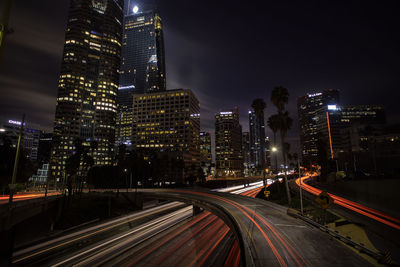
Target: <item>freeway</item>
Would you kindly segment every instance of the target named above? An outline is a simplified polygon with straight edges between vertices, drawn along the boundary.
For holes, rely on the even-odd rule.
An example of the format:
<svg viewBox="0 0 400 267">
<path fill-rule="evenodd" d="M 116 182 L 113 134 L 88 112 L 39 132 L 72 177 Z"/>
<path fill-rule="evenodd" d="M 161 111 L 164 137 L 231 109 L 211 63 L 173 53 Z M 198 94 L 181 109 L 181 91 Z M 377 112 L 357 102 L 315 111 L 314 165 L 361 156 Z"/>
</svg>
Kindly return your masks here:
<svg viewBox="0 0 400 267">
<path fill-rule="evenodd" d="M 42 244 L 30 251 L 15 252 L 14 264 L 26 266 L 30 259 L 17 260 L 32 255 L 40 260 L 49 260 L 41 265 L 65 266 L 78 265 L 95 266 L 101 265 L 110 266 L 116 265 L 141 266 L 168 266 L 172 265 L 185 266 L 221 266 L 236 266 L 240 265 L 253 266 L 313 266 L 352 266 L 369 265 L 363 259 L 327 235 L 297 219 L 287 216 L 285 207 L 250 197 L 257 195 L 262 185 L 252 184 L 244 193 L 239 187 L 234 191 L 244 194 L 240 195 L 214 191 L 179 189 L 165 189 L 139 190 L 144 194 L 162 199 L 177 200 L 208 208 L 211 212 L 206 211 L 190 219 L 191 213 L 187 206 L 163 215 L 156 215 L 153 219 L 126 229 L 100 240 L 95 240 L 96 232 L 119 223 L 115 222 L 98 228 L 86 229 L 65 239 Z M 61 243 L 75 244 L 76 250 L 66 252 Z M 47 253 L 47 259 L 40 251 Z M 54 247 L 60 251 L 52 251 Z"/>
<path fill-rule="evenodd" d="M 241 264 L 249 266 L 329 266 L 337 265 L 344 266 L 353 266 L 368 265 L 368 263 L 358 256 L 325 234 L 314 228 L 312 228 L 303 222 L 287 216 L 286 212 L 286 208 L 264 201 L 243 196 L 217 192 L 172 189 L 156 190 L 147 193 L 164 198 L 189 199 L 197 203 L 208 203 L 225 211 L 229 214 L 235 225 L 230 228 L 240 232 L 239 241 L 239 245 L 241 249 Z M 229 221 L 225 222 L 229 225 Z"/>
<path fill-rule="evenodd" d="M 53 266 L 80 264 L 91 265 L 98 264 L 110 258 L 114 258 L 115 255 L 128 248 L 135 247 L 146 240 L 167 230 L 173 226 L 183 221 L 194 224 L 190 218 L 192 218 L 192 206 L 188 206 L 178 202 L 173 202 L 140 212 L 137 212 L 77 231 L 22 249 L 14 252 L 12 261 L 14 265 L 22 266 L 31 265 L 55 265 Z M 222 191 L 229 191 L 233 193 L 253 193 L 254 189 L 258 189 L 262 186 L 262 182 L 252 183 L 249 187 L 243 188 L 243 186 L 227 188 Z M 219 228 L 224 227 L 225 233 L 223 237 L 228 236 L 232 239 L 232 234 L 223 222 L 214 215 L 208 212 L 204 217 L 211 218 L 212 222 L 218 222 Z M 221 238 L 213 248 L 212 252 L 217 250 L 217 246 L 223 238 Z M 208 236 L 212 232 L 207 229 L 203 229 Z M 211 252 L 204 255 L 207 259 L 210 256 Z M 214 229 L 213 224 L 209 223 L 210 229 Z M 199 218 L 193 218 L 200 221 L 206 218 Z"/>
<path fill-rule="evenodd" d="M 394 217 L 377 210 L 373 209 L 361 204 L 346 199 L 330 193 L 328 193 L 333 199 L 335 204 L 336 204 L 350 210 L 362 215 L 391 227 L 395 229 L 400 230 L 400 219 Z M 311 186 L 305 182 L 313 176 L 305 176 L 300 178 L 296 179 L 296 183 L 299 187 L 301 183 L 303 189 L 314 195 L 318 195 L 323 191 L 319 189 Z"/>
</svg>

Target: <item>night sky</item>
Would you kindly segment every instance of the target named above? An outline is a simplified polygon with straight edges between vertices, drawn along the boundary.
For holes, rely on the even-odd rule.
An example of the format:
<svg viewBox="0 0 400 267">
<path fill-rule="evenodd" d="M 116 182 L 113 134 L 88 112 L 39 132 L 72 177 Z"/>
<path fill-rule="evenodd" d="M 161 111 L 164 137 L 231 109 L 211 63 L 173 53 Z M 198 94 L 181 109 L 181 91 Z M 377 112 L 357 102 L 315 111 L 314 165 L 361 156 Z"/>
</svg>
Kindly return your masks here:
<svg viewBox="0 0 400 267">
<path fill-rule="evenodd" d="M 163 19 L 167 69 L 167 88 L 191 88 L 201 101 L 201 118 L 202 130 L 214 130 L 214 112 L 238 106 L 241 113 L 241 123 L 244 130 L 248 129 L 247 112 L 254 98 L 261 97 L 267 101 L 266 118 L 276 111 L 269 100 L 271 90 L 276 85 L 288 87 L 290 94 L 289 112 L 296 122 L 289 134 L 289 140 L 296 149 L 299 143 L 296 104 L 297 96 L 332 88 L 341 90 L 342 104 L 383 104 L 386 108 L 389 123 L 400 123 L 399 99 L 400 67 L 399 1 L 251 1 L 161 1 L 134 1 L 143 9 L 157 5 Z M 51 131 L 55 112 L 58 74 L 60 68 L 69 0 L 59 0 L 23 1 L 14 1 L 10 24 L 15 32 L 9 36 L 3 60 L 0 65 L 0 115 L 2 119 L 19 119 L 26 111 L 28 123 Z M 268 128 L 267 135 L 271 135 Z"/>
</svg>

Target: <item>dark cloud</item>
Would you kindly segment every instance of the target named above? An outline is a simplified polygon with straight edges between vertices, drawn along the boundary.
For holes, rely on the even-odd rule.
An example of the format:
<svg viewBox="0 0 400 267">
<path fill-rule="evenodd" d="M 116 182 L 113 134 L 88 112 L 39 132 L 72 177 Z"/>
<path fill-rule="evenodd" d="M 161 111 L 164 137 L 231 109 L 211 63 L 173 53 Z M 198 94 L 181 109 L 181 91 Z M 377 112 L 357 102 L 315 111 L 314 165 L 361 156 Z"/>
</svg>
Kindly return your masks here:
<svg viewBox="0 0 400 267">
<path fill-rule="evenodd" d="M 164 22 L 167 68 L 167 83 L 169 88 L 189 88 L 193 90 L 201 102 L 201 124 L 203 129 L 212 131 L 214 127 L 214 113 L 222 109 L 231 109 L 237 105 L 241 113 L 241 120 L 244 130 L 248 129 L 247 112 L 254 98 L 261 97 L 267 101 L 266 117 L 276 111 L 269 101 L 270 92 L 275 85 L 283 85 L 289 89 L 291 96 L 288 109 L 293 118 L 297 119 L 296 98 L 303 94 L 334 88 L 341 90 L 341 96 L 343 104 L 385 104 L 390 122 L 400 122 L 400 112 L 397 108 L 399 93 L 400 36 L 398 32 L 400 18 L 397 14 L 398 1 L 299 1 L 202 1 L 166 0 L 132 1 L 144 9 L 158 7 Z M 16 32 L 10 36 L 6 54 L 0 70 L 0 86 L 2 93 L 0 112 L 5 116 L 20 116 L 22 109 L 29 113 L 29 119 L 51 129 L 54 112 L 58 73 L 60 65 L 68 5 L 69 0 L 43 0 L 39 1 L 14 1 L 12 24 Z M 298 125 L 296 120 L 288 136 L 294 147 L 298 147 Z"/>
</svg>

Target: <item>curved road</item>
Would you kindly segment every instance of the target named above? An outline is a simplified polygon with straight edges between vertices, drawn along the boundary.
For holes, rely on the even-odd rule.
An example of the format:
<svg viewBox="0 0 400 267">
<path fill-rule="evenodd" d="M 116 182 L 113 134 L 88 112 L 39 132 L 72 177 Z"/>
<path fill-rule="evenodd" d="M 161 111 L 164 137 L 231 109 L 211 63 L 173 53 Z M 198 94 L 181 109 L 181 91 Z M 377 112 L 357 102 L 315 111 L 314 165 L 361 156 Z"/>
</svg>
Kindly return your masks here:
<svg viewBox="0 0 400 267">
<path fill-rule="evenodd" d="M 269 202 L 248 197 L 226 193 L 197 190 L 171 189 L 160 189 L 158 190 L 139 190 L 147 195 L 161 198 L 178 200 L 207 208 L 212 207 L 211 211 L 216 212 L 220 217 L 221 211 L 229 216 L 221 217 L 230 227 L 236 228 L 243 252 L 242 263 L 248 266 L 335 266 L 354 266 L 369 265 L 366 261 L 335 240 L 331 239 L 328 235 L 286 214 L 286 208 Z"/>
</svg>

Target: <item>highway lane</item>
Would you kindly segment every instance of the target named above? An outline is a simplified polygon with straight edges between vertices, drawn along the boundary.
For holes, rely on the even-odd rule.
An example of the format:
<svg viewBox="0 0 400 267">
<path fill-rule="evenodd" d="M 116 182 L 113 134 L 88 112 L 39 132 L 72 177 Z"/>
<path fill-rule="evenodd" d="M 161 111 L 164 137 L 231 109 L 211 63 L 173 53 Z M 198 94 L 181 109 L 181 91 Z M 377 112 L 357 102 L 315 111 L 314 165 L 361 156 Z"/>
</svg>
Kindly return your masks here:
<svg viewBox="0 0 400 267">
<path fill-rule="evenodd" d="M 267 265 L 276 266 L 329 266 L 337 263 L 343 266 L 352 266 L 369 265 L 364 260 L 346 248 L 342 247 L 337 241 L 330 241 L 329 236 L 307 225 L 303 222 L 287 216 L 285 208 L 265 201 L 252 199 L 244 196 L 240 196 L 218 192 L 205 192 L 185 190 L 153 190 L 152 194 L 158 195 L 162 198 L 167 196 L 179 198 L 185 198 L 195 200 L 199 202 L 209 202 L 226 210 L 234 218 L 243 237 L 244 249 L 242 253 L 246 260 L 247 265 L 263 266 Z M 320 248 L 330 246 L 327 250 L 320 252 Z"/>
<path fill-rule="evenodd" d="M 111 236 L 118 235 L 130 230 L 134 227 L 146 223 L 151 220 L 172 212 L 183 207 L 187 206 L 182 203 L 177 202 L 173 202 L 156 207 L 117 218 L 89 227 L 40 243 L 14 252 L 12 261 L 14 265 L 22 265 L 26 266 L 29 263 L 36 263 L 50 259 L 54 257 L 60 257 L 65 254 L 73 253 L 77 250 L 81 249 L 82 246 L 88 246 L 94 243 L 101 242 Z M 189 209 L 191 213 L 192 207 L 189 205 Z"/>
<path fill-rule="evenodd" d="M 174 202 L 151 209 L 125 216 L 94 226 L 59 237 L 15 252 L 13 256 L 13 263 L 17 265 L 22 265 L 27 263 L 52 262 L 52 257 L 58 257 L 63 258 L 64 254 L 71 255 L 67 257 L 72 262 L 76 259 L 77 251 L 83 243 L 85 249 L 93 244 L 97 244 L 97 248 L 90 250 L 91 254 L 96 254 L 98 249 L 104 250 L 104 244 L 108 245 L 112 245 L 117 241 L 122 244 L 131 244 L 131 241 L 124 241 L 126 237 L 130 240 L 135 240 L 135 230 L 130 230 L 133 226 L 138 224 L 151 218 L 158 218 L 163 214 L 168 213 L 184 205 L 181 203 Z M 151 221 L 146 223 L 152 226 L 148 230 L 146 224 L 141 225 L 141 229 L 145 229 L 148 237 L 152 231 L 163 231 L 171 225 L 169 220 L 173 220 L 175 224 L 186 219 L 192 215 L 192 206 L 184 208 L 184 212 L 174 213 L 166 220 L 157 221 L 154 226 Z M 245 188 L 245 191 L 254 190 L 260 183 L 254 183 L 249 187 Z M 111 235 L 123 235 L 115 240 L 107 241 L 107 237 Z M 227 188 L 226 191 L 232 191 L 236 188 Z M 243 186 L 240 186 L 241 192 L 243 192 Z M 81 255 L 88 255 L 86 251 Z M 104 255 L 96 255 L 100 258 Z M 118 244 L 112 247 L 119 247 Z"/>
<path fill-rule="evenodd" d="M 119 265 L 123 263 L 137 266 L 139 263 L 131 263 L 132 259 L 136 259 L 141 255 L 145 254 L 140 263 L 150 259 L 157 265 L 173 265 L 185 266 L 189 265 L 206 266 L 217 259 L 217 255 L 225 248 L 227 257 L 225 263 L 233 263 L 236 267 L 241 259 L 247 259 L 246 265 L 263 266 L 267 265 L 276 266 L 331 266 L 339 264 L 341 266 L 352 266 L 369 265 L 364 260 L 337 242 L 330 240 L 328 236 L 300 221 L 286 215 L 286 208 L 264 201 L 222 192 L 198 191 L 178 189 L 139 190 L 163 198 L 195 200 L 201 203 L 208 203 L 223 209 L 229 213 L 237 225 L 244 240 L 244 250 L 240 250 L 238 245 L 233 240 L 233 234 L 223 222 L 213 214 L 205 212 L 183 225 L 179 224 L 179 228 L 169 227 L 170 232 L 163 230 L 162 223 L 155 222 L 143 230 L 156 232 L 145 232 L 145 236 L 138 236 L 142 231 L 125 232 L 106 240 L 99 241 L 74 252 L 65 254 L 51 264 L 72 265 L 82 261 L 87 261 L 88 265 L 93 266 L 100 264 Z M 166 239 L 161 239 L 152 245 L 153 249 L 161 244 L 168 244 L 149 252 L 144 246 L 144 242 L 151 242 L 152 238 L 145 238 L 155 234 Z M 259 192 L 261 185 L 248 188 L 249 192 L 241 192 L 249 196 L 254 196 Z M 169 257 L 164 255 L 182 255 L 178 257 Z M 136 244 L 141 239 L 146 240 Z"/>
<path fill-rule="evenodd" d="M 45 197 L 45 193 L 41 192 L 33 192 L 29 193 L 23 193 L 15 194 L 13 197 L 13 201 L 16 202 L 21 201 L 38 198 L 43 198 Z M 4 204 L 9 202 L 9 195 L 0 195 L 0 204 Z M 60 195 L 63 193 L 58 191 L 56 192 L 48 192 L 47 196 L 51 196 Z"/>
<path fill-rule="evenodd" d="M 228 266 L 239 266 L 240 254 L 240 250 L 237 241 L 234 241 L 234 236 L 227 225 L 220 219 L 206 210 L 202 215 L 196 217 L 173 229 L 163 236 L 154 239 L 140 247 L 135 248 L 121 256 L 120 258 L 110 262 L 109 265 L 130 266 L 221 266 L 225 264 Z M 249 187 L 237 186 L 229 188 L 215 190 L 213 191 L 226 192 L 254 197 L 263 187 L 263 182 L 249 184 Z"/>
<path fill-rule="evenodd" d="M 334 199 L 334 203 L 352 211 L 384 224 L 400 231 L 400 219 L 389 215 L 377 210 L 373 209 L 361 204 L 346 199 L 330 193 L 327 193 Z M 300 178 L 296 179 L 296 183 L 299 187 L 301 183 L 303 189 L 314 195 L 318 195 L 323 191 L 319 189 L 311 186 L 305 182 L 313 176 L 305 176 Z"/>
</svg>

